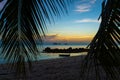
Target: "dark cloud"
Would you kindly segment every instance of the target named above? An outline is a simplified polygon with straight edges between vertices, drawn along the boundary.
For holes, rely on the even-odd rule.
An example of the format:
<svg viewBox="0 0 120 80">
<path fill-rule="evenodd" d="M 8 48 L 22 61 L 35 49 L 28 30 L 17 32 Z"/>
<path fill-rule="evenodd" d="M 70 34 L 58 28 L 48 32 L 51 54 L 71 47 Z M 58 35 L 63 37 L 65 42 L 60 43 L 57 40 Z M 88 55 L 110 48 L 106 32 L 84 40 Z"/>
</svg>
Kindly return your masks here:
<svg viewBox="0 0 120 80">
<path fill-rule="evenodd" d="M 46 35 L 46 38 L 44 39 L 50 39 L 48 40 L 54 39 L 59 36 L 57 35 L 59 34 L 56 34 L 52 35 Z"/>
</svg>

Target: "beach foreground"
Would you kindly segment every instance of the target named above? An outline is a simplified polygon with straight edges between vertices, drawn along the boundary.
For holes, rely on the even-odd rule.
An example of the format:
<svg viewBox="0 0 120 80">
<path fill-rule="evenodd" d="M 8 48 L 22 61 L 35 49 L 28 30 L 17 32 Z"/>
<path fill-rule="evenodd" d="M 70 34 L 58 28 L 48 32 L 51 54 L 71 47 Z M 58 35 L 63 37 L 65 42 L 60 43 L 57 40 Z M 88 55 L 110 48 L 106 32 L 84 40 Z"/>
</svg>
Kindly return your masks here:
<svg viewBox="0 0 120 80">
<path fill-rule="evenodd" d="M 76 56 L 72 57 L 60 58 L 56 59 L 44 60 L 33 62 L 33 65 L 32 70 L 30 74 L 28 74 L 27 79 L 28 80 L 83 80 L 80 77 L 80 69 L 81 63 L 85 56 L 86 55 L 81 55 L 83 56 Z M 15 78 L 13 72 L 14 74 L 14 71 L 8 72 L 7 73 L 6 68 L 7 66 L 5 65 L 0 65 L 0 80 L 19 80 Z M 94 74 L 89 74 L 92 75 L 94 78 Z M 91 79 L 88 80 L 95 80 L 91 78 Z"/>
<path fill-rule="evenodd" d="M 28 80 L 79 80 L 79 77 L 81 61 L 84 57 L 85 56 L 77 56 L 75 57 L 62 58 L 58 59 L 44 60 L 43 60 L 36 62 L 33 63 L 32 71 L 28 78 Z M 1 65 L 0 68 L 0 78 L 1 78 L 0 80 L 16 80 L 13 74 L 13 72 L 8 72 L 6 71 L 6 67 L 5 65 Z"/>
</svg>

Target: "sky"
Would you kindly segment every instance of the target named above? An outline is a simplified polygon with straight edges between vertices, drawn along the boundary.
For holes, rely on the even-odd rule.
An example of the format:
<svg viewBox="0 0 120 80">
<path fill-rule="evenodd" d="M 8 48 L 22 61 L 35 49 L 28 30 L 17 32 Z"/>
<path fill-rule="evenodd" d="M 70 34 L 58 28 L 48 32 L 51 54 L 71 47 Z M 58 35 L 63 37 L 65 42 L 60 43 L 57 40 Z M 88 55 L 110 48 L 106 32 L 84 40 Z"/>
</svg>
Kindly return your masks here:
<svg viewBox="0 0 120 80">
<path fill-rule="evenodd" d="M 8 0 L 3 0 L 0 4 L 0 11 L 2 9 L 7 1 Z"/>
<path fill-rule="evenodd" d="M 97 32 L 99 28 L 100 23 L 100 19 L 98 22 L 98 17 L 100 16 L 101 10 L 101 6 L 102 0 L 73 0 L 75 1 L 70 7 L 69 14 L 61 17 L 60 19 L 57 19 L 55 24 L 53 25 L 48 24 L 48 30 L 46 34 L 45 43 L 47 42 L 49 43 L 60 42 L 64 43 L 66 42 L 70 44 L 72 43 L 75 44 L 89 43 L 95 35 Z"/>
<path fill-rule="evenodd" d="M 68 15 L 63 15 L 60 19 L 56 19 L 55 22 L 55 24 L 51 24 L 47 23 L 47 25 L 46 38 L 44 40 L 45 43 L 52 43 L 56 42 L 65 43 L 67 42 L 69 44 L 78 44 L 89 43 L 95 35 L 97 32 L 99 28 L 100 23 L 100 19 L 98 22 L 98 17 L 100 16 L 101 10 L 101 4 L 103 0 L 74 0 L 74 4 L 73 2 L 69 7 L 70 7 Z M 5 4 L 7 0 L 3 0 L 0 4 L 0 9 L 2 9 Z"/>
</svg>

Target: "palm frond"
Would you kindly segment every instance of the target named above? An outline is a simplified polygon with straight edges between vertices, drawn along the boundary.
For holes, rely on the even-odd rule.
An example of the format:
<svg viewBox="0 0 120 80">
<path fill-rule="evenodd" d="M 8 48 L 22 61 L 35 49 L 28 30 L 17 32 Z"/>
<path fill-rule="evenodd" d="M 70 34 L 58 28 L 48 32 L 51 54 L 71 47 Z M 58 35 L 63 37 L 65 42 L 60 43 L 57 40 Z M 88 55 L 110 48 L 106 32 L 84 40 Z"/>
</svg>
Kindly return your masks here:
<svg viewBox="0 0 120 80">
<path fill-rule="evenodd" d="M 54 21 L 55 17 L 54 16 L 59 17 L 57 16 L 61 16 L 62 13 L 66 13 L 68 4 L 72 1 L 70 0 L 28 0 L 8 0 L 6 4 L 0 13 L 1 16 L 0 21 L 0 36 L 2 36 L 2 45 L 1 43 L 2 51 L 1 56 L 8 62 L 11 64 L 12 64 L 12 68 L 18 70 L 16 71 L 20 73 L 19 75 L 20 75 L 26 72 L 26 65 L 24 65 L 28 63 L 30 65 L 32 60 L 36 59 L 37 54 L 39 54 L 39 50 L 37 47 L 37 41 L 42 44 L 42 39 L 44 34 L 45 37 L 45 33 L 46 27 L 47 22 L 51 22 Z M 25 63 L 26 61 L 27 63 Z"/>
<path fill-rule="evenodd" d="M 102 10 L 101 17 L 102 19 L 98 33 L 96 35 L 92 41 L 89 46 L 90 50 L 83 63 L 82 68 L 82 75 L 81 73 L 82 80 L 91 80 L 91 78 L 94 78 L 94 80 L 120 80 L 120 49 L 119 45 L 120 45 L 120 13 L 120 1 L 118 0 L 107 0 L 107 1 L 105 6 L 105 1 L 103 2 L 102 7 L 103 8 Z"/>
<path fill-rule="evenodd" d="M 1 3 L 3 0 L 0 0 Z"/>
</svg>

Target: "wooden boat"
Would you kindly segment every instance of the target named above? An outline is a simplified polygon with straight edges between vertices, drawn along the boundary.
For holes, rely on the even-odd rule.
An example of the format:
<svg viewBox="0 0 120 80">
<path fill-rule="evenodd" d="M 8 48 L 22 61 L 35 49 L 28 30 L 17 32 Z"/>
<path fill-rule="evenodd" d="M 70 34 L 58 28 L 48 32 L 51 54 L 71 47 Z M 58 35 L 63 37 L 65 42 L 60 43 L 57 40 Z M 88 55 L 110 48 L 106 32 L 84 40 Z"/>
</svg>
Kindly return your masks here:
<svg viewBox="0 0 120 80">
<path fill-rule="evenodd" d="M 59 54 L 59 56 L 65 57 L 69 57 L 71 55 L 66 53 L 64 54 Z"/>
</svg>

